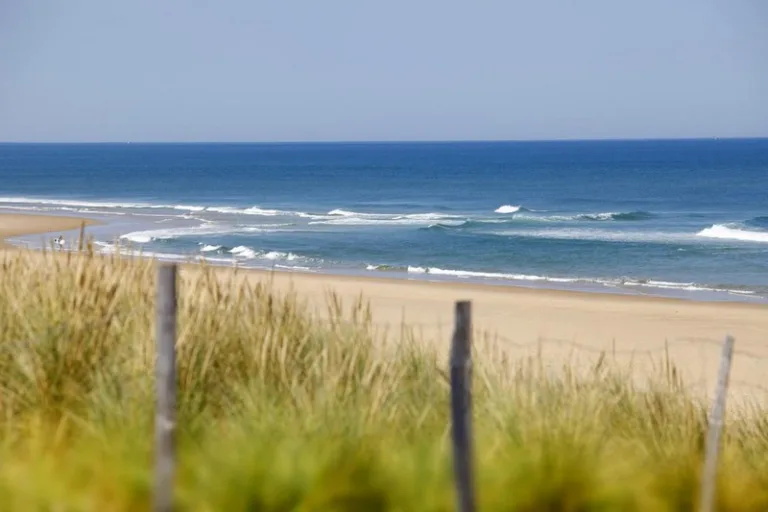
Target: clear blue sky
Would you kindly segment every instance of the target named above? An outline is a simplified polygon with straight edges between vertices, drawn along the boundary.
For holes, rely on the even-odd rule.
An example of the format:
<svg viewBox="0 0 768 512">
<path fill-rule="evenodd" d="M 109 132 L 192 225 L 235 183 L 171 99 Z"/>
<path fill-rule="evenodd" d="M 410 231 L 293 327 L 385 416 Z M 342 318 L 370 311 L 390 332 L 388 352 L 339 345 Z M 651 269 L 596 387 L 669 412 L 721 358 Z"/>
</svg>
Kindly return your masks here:
<svg viewBox="0 0 768 512">
<path fill-rule="evenodd" d="M 0 141 L 222 141 L 437 140 L 768 136 L 768 0 L 581 0 L 577 1 L 327 0 L 0 0 Z"/>
</svg>

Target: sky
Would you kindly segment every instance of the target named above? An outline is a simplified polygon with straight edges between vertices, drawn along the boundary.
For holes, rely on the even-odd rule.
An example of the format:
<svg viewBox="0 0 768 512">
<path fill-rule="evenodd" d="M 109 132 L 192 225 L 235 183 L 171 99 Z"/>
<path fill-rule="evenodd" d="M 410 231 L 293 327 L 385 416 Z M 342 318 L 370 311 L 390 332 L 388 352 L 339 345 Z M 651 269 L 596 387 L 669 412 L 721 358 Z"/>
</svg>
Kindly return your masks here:
<svg viewBox="0 0 768 512">
<path fill-rule="evenodd" d="M 135 142 L 497 140 L 729 137 L 768 137 L 768 0 L 527 0 L 479 0 L 475 2 L 446 0 L 215 0 L 0 0 L 0 141 L 131 141 Z"/>
</svg>

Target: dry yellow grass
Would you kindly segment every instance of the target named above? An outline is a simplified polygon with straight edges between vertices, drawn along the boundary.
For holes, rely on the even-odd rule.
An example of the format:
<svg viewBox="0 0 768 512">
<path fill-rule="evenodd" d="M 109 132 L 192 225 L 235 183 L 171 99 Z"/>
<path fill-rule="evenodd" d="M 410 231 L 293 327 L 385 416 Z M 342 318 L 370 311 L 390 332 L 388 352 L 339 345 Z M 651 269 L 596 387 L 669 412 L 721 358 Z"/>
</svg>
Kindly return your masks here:
<svg viewBox="0 0 768 512">
<path fill-rule="evenodd" d="M 295 293 L 275 293 L 266 282 L 255 284 L 204 268 L 196 272 L 182 272 L 178 347 L 179 467 L 176 497 L 179 510 L 345 511 L 366 510 L 452 511 L 446 362 L 404 328 L 384 351 L 385 333 L 374 330 L 366 303 L 343 304 L 331 294 L 326 315 L 313 316 Z M 3 510 L 147 510 L 150 502 L 154 383 L 154 265 L 150 260 L 94 256 L 89 250 L 68 255 L 6 253 L 0 277 L 0 501 Z M 474 404 L 480 510 L 692 510 L 695 503 L 707 410 L 668 370 L 640 389 L 628 373 L 602 359 L 587 373 L 545 371 L 537 359 L 511 359 L 498 345 L 477 343 Z M 729 415 L 720 470 L 719 510 L 754 511 L 768 509 L 768 422 L 763 410 L 743 407 Z"/>
</svg>

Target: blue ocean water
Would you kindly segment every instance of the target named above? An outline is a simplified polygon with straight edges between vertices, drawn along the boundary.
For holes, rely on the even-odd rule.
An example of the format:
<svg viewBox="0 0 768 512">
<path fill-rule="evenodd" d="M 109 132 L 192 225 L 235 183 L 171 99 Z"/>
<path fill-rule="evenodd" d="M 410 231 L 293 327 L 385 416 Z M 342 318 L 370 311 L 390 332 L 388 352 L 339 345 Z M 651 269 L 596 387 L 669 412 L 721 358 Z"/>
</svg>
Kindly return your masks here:
<svg viewBox="0 0 768 512">
<path fill-rule="evenodd" d="M 768 139 L 720 140 L 444 143 L 260 144 L 0 144 L 0 211 L 78 215 L 99 219 L 105 223 L 90 230 L 102 252 L 136 249 L 170 259 L 205 258 L 214 263 L 315 272 L 348 273 L 376 276 L 483 281 L 489 283 L 667 295 L 708 299 L 764 300 L 768 293 Z M 40 236 L 15 240 L 40 245 Z"/>
</svg>

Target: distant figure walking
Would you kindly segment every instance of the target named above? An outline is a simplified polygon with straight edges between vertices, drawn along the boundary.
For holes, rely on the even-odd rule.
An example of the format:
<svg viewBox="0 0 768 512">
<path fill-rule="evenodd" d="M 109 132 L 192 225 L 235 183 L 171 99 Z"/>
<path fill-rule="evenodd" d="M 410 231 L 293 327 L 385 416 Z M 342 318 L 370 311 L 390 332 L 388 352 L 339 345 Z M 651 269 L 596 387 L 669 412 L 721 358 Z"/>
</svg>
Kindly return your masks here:
<svg viewBox="0 0 768 512">
<path fill-rule="evenodd" d="M 65 244 L 65 240 L 62 234 L 61 236 L 56 237 L 53 242 L 54 242 L 55 247 L 61 250 L 64 248 Z"/>
</svg>

